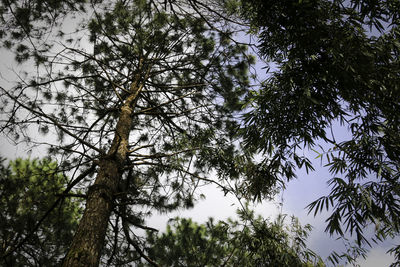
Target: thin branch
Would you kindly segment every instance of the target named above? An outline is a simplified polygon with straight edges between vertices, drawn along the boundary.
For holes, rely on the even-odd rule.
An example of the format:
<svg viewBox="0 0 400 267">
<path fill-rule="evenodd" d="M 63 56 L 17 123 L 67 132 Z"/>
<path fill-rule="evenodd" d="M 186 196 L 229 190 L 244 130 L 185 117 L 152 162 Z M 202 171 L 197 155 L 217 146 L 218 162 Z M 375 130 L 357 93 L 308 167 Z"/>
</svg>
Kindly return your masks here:
<svg viewBox="0 0 400 267">
<path fill-rule="evenodd" d="M 129 219 L 129 217 L 125 216 L 122 215 L 121 212 L 115 211 L 115 213 L 123 218 L 128 221 L 128 222 L 136 227 L 146 230 L 149 230 L 157 232 L 160 230 L 147 226 L 138 224 L 133 221 L 134 220 Z"/>
<path fill-rule="evenodd" d="M 60 193 L 62 194 L 56 194 L 56 196 L 65 198 L 66 197 L 71 197 L 82 198 L 86 199 L 87 197 L 87 195 L 85 194 L 81 194 L 67 193 L 69 194 L 65 193 Z"/>
<path fill-rule="evenodd" d="M 126 221 L 124 217 L 122 217 L 123 225 L 123 230 L 127 239 L 127 240 L 135 249 L 139 254 L 142 257 L 149 263 L 153 266 L 155 267 L 159 267 L 159 265 L 147 256 L 142 250 L 139 246 L 130 236 L 129 230 L 129 226 Z"/>
<path fill-rule="evenodd" d="M 151 145 L 146 145 L 134 148 L 134 149 L 128 151 L 128 153 L 132 153 L 136 151 L 141 149 L 150 147 L 154 147 L 154 144 L 149 144 Z"/>
<path fill-rule="evenodd" d="M 99 64 L 99 65 L 106 75 L 108 79 L 109 83 L 110 82 L 113 89 L 115 93 L 121 102 L 122 104 L 123 102 L 123 100 L 118 92 L 115 87 L 114 83 L 113 83 L 111 78 L 108 73 L 102 65 L 103 64 Z M 121 87 L 117 85 L 120 89 Z"/>
<path fill-rule="evenodd" d="M 182 153 L 194 151 L 201 149 L 199 148 L 194 148 L 192 149 L 188 149 L 177 151 L 173 153 L 157 153 L 152 155 L 138 154 L 134 154 L 131 156 L 146 158 L 156 158 L 171 157 Z"/>
<path fill-rule="evenodd" d="M 6 90 L 2 87 L 1 88 L 5 93 L 6 95 L 17 103 L 25 109 L 41 117 L 47 118 L 49 120 L 62 131 L 74 138 L 83 144 L 96 151 L 101 154 L 104 154 L 104 151 L 103 151 L 84 140 L 79 137 L 65 128 L 54 118 L 48 115 L 44 112 L 38 107 L 39 111 L 38 111 L 33 108 L 29 107 L 23 103 L 17 98 L 12 95 Z"/>
</svg>

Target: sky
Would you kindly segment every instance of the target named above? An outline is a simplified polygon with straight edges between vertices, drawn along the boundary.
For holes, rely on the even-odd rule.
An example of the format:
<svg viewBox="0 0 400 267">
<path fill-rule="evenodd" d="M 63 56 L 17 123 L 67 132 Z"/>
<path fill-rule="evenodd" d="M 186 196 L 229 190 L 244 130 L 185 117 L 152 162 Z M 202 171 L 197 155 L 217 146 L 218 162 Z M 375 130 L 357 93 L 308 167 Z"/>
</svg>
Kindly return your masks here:
<svg viewBox="0 0 400 267">
<path fill-rule="evenodd" d="M 299 218 L 302 225 L 311 224 L 314 228 L 308 240 L 308 246 L 324 258 L 328 256 L 333 249 L 340 250 L 344 248 L 342 242 L 329 237 L 324 231 L 326 225 L 325 220 L 328 215 L 326 212 L 314 218 L 312 214 L 308 215 L 307 211 L 305 207 L 311 202 L 321 196 L 328 193 L 329 189 L 326 183 L 330 176 L 326 168 L 322 167 L 319 160 L 314 160 L 316 171 L 309 174 L 302 170 L 297 173 L 298 178 L 288 183 L 287 189 L 277 196 L 276 200 L 272 202 L 265 202 L 255 206 L 256 212 L 267 218 L 268 216 L 272 219 L 281 212 L 284 214 L 293 215 Z M 149 226 L 161 229 L 165 229 L 168 220 L 177 216 L 184 217 L 190 217 L 195 221 L 201 223 L 205 222 L 209 217 L 213 217 L 218 220 L 223 220 L 229 217 L 234 217 L 236 209 L 239 207 L 238 201 L 233 197 L 229 196 L 224 196 L 222 192 L 213 186 L 200 187 L 200 193 L 206 194 L 206 199 L 198 202 L 193 209 L 174 212 L 167 215 L 157 215 L 152 217 L 148 222 Z M 399 242 L 390 240 L 371 249 L 368 255 L 367 259 L 358 261 L 361 267 L 382 267 L 389 266 L 393 260 L 392 256 L 386 254 L 387 249 Z M 9 141 L 2 135 L 0 135 L 0 155 L 12 159 L 18 157 L 40 157 L 44 156 L 44 150 L 39 148 L 33 149 L 31 155 L 25 144 L 16 145 Z M 12 55 L 0 49 L 0 56 L 1 60 L 0 67 L 0 85 L 8 89 L 13 76 L 11 68 L 13 68 L 12 59 Z M 336 125 L 336 130 L 342 138 L 346 138 L 347 130 Z M 318 156 L 312 155 L 310 151 L 305 153 L 310 153 L 311 158 Z M 278 204 L 283 200 L 282 207 Z"/>
</svg>

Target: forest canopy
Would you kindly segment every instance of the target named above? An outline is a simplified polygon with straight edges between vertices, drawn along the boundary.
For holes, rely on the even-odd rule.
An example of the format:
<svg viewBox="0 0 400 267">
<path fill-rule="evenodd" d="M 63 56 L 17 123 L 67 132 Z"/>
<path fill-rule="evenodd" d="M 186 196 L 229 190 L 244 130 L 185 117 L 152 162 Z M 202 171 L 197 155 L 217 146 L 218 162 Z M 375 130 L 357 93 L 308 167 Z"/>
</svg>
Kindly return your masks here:
<svg viewBox="0 0 400 267">
<path fill-rule="evenodd" d="M 302 153 L 307 150 L 315 151 L 331 172 L 330 193 L 309 204 L 309 210 L 316 216 L 325 208 L 332 212 L 327 222 L 326 232 L 344 237 L 348 233 L 355 236 L 360 255 L 370 243 L 399 235 L 399 160 L 400 152 L 399 28 L 400 3 L 396 0 L 377 1 L 343 0 L 262 1 L 156 0 L 94 1 L 52 0 L 34 1 L 2 0 L 0 6 L 1 23 L 0 30 L 1 49 L 14 54 L 16 74 L 11 83 L 6 76 L 0 84 L 0 133 L 13 142 L 44 149 L 67 181 L 54 201 L 58 203 L 77 198 L 83 201 L 85 208 L 63 264 L 67 266 L 84 266 L 113 265 L 135 261 L 139 257 L 155 267 L 158 263 L 149 257 L 145 238 L 137 233 L 142 230 L 152 230 L 145 220 L 152 214 L 193 207 L 199 196 L 197 189 L 206 184 L 211 184 L 242 201 L 261 201 L 273 199 L 296 175 L 299 168 L 314 171 L 312 161 Z M 10 257 L 25 243 L 23 238 L 2 251 L 2 258 Z M 350 132 L 348 140 L 338 140 L 335 126 L 338 122 Z M 373 225 L 377 231 L 372 239 L 364 235 L 364 228 Z M 256 45 L 242 40 L 245 34 L 258 41 Z M 263 64 L 264 73 L 256 72 L 255 62 Z M 338 263 L 338 254 L 333 254 L 332 261 Z M 400 254 L 398 247 L 393 247 L 398 259 Z"/>
</svg>

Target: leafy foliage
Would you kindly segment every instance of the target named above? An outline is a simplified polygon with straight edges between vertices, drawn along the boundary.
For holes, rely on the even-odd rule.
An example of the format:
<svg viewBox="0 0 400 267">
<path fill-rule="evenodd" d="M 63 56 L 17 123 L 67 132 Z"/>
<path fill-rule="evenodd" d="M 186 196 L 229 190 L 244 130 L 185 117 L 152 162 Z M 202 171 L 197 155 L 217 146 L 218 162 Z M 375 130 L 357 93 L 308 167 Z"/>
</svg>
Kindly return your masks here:
<svg viewBox="0 0 400 267">
<path fill-rule="evenodd" d="M 69 199 L 65 200 L 48 214 L 51 207 L 66 187 L 67 179 L 59 170 L 56 163 L 46 159 L 40 160 L 18 159 L 11 162 L 5 167 L 3 158 L 0 167 L 0 207 L 1 211 L 0 218 L 0 237 L 1 243 L 0 256 L 22 244 L 10 257 L 2 258 L 2 265 L 7 266 L 59 266 L 73 236 L 74 231 L 78 223 L 81 212 L 80 202 Z M 34 228 L 47 213 L 47 216 L 35 232 Z M 23 239 L 27 239 L 24 243 L 20 243 Z"/>
<path fill-rule="evenodd" d="M 168 226 L 166 232 L 159 235 L 153 232 L 148 232 L 148 254 L 163 266 L 325 266 L 320 258 L 313 252 L 306 247 L 305 242 L 312 226 L 301 227 L 296 218 L 292 218 L 290 225 L 286 225 L 284 216 L 279 217 L 274 223 L 256 216 L 247 208 L 238 212 L 239 221 L 229 219 L 228 222 L 222 221 L 215 223 L 211 217 L 205 224 L 199 225 L 190 219 L 176 218 Z"/>
<path fill-rule="evenodd" d="M 303 148 L 317 149 L 316 144 L 323 142 L 331 148 L 318 152 L 320 157 L 326 157 L 329 170 L 333 177 L 328 183 L 333 187 L 330 194 L 317 200 L 309 205 L 310 211 L 315 210 L 315 214 L 324 207 L 333 209 L 333 213 L 328 220 L 327 232 L 342 234 L 346 231 L 356 235 L 358 245 L 368 242 L 363 233 L 364 228 L 371 223 L 378 227 L 376 238 L 383 239 L 388 235 L 399 235 L 399 195 L 400 137 L 399 133 L 400 117 L 398 111 L 400 107 L 399 70 L 399 1 L 330 1 L 317 0 L 311 1 L 243 1 L 243 14 L 253 23 L 253 32 L 258 32 L 261 55 L 277 65 L 277 69 L 264 83 L 261 90 L 248 99 L 253 108 L 246 117 L 245 133 L 249 147 L 261 150 L 274 160 L 265 160 L 265 164 L 277 173 L 276 179 L 295 178 L 295 168 L 304 166 L 312 170 L 311 161 L 301 155 Z M 346 126 L 351 136 L 349 140 L 337 141 L 335 130 L 336 123 Z"/>
</svg>

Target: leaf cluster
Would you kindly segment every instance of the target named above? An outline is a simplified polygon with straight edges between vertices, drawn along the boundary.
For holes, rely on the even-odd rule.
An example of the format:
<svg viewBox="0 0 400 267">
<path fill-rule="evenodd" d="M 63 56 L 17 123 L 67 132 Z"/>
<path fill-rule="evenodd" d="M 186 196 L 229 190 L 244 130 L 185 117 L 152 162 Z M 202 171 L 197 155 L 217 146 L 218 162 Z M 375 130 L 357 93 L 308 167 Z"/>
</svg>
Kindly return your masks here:
<svg viewBox="0 0 400 267">
<path fill-rule="evenodd" d="M 0 252 L 2 264 L 6 266 L 58 266 L 67 250 L 78 222 L 82 210 L 79 202 L 67 198 L 51 212 L 40 225 L 36 232 L 34 228 L 46 214 L 65 188 L 67 179 L 59 170 L 56 162 L 46 159 L 41 160 L 19 159 L 11 161 L 6 167 L 2 158 L 0 168 L 0 206 L 1 210 L 0 231 L 1 248 Z M 3 258 L 10 250 L 15 250 L 11 256 Z"/>
<path fill-rule="evenodd" d="M 303 148 L 315 148 L 317 143 L 324 143 L 331 148 L 318 153 L 320 157 L 326 156 L 327 166 L 333 177 L 330 181 L 332 193 L 310 204 L 309 209 L 315 211 L 315 215 L 325 207 L 334 211 L 328 220 L 327 232 L 343 235 L 342 222 L 350 233 L 355 233 L 358 245 L 367 242 L 362 229 L 371 224 L 384 228 L 383 232 L 398 233 L 399 225 L 398 218 L 400 209 L 398 189 L 399 167 L 400 119 L 398 111 L 400 107 L 399 82 L 399 6 L 397 1 L 381 1 L 377 4 L 369 1 L 282 1 L 278 3 L 271 1 L 244 1 L 242 13 L 251 23 L 260 40 L 260 54 L 277 65 L 277 71 L 265 80 L 260 91 L 254 93 L 249 104 L 254 108 L 245 116 L 246 126 L 243 130 L 249 147 L 265 152 L 270 157 L 285 155 L 277 165 L 284 166 L 289 161 L 296 167 L 300 167 L 307 162 L 308 168 L 312 169 L 310 160 L 298 161 Z M 348 128 L 350 140 L 336 141 L 334 126 L 337 122 Z M 295 177 L 294 172 L 281 174 L 289 179 Z M 379 240 L 385 236 L 379 229 L 375 235 Z"/>
<path fill-rule="evenodd" d="M 292 218 L 291 224 L 286 226 L 284 217 L 280 217 L 273 222 L 255 216 L 253 212 L 247 208 L 238 212 L 239 220 L 220 221 L 216 223 L 211 217 L 205 224 L 197 224 L 190 219 L 176 218 L 169 224 L 165 233 L 159 234 L 152 232 L 147 232 L 148 248 L 148 254 L 160 264 L 168 266 L 325 266 L 318 256 L 306 247 L 305 242 L 310 230 L 310 226 L 300 227 L 296 218 Z"/>
</svg>

